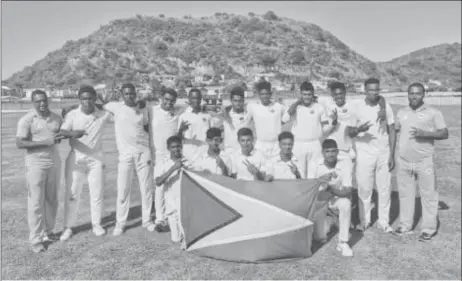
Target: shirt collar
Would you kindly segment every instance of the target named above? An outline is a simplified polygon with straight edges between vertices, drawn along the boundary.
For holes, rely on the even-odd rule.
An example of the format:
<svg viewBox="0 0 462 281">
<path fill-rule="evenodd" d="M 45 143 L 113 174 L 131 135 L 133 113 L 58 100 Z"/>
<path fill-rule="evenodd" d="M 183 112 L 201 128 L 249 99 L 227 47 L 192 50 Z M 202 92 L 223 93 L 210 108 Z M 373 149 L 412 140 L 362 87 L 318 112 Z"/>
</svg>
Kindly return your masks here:
<svg viewBox="0 0 462 281">
<path fill-rule="evenodd" d="M 418 108 L 416 110 L 412 109 L 409 105 L 408 108 L 408 109 L 412 111 L 413 112 L 420 112 L 426 110 L 428 108 L 426 104 L 425 103 L 423 104 Z"/>
<path fill-rule="evenodd" d="M 49 115 L 47 117 L 43 117 L 34 109 L 36 108 L 34 108 L 29 111 L 32 115 L 33 118 L 39 118 L 44 120 L 48 120 L 47 121 L 51 119 L 53 113 L 50 109 L 49 111 Z"/>
<path fill-rule="evenodd" d="M 292 162 L 297 162 L 298 160 L 298 159 L 292 152 L 292 156 L 290 160 L 286 162 L 287 161 L 283 161 L 280 155 L 280 154 L 276 156 L 277 158 L 277 162 L 283 162 L 285 163 L 290 162 L 294 161 Z"/>
</svg>

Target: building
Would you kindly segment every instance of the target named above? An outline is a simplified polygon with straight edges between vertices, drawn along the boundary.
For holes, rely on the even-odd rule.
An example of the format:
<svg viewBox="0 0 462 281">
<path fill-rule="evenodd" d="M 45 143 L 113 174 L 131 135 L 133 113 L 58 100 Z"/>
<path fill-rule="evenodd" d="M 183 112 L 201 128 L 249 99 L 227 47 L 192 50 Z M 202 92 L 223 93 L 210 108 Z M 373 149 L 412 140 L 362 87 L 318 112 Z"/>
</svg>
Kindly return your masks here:
<svg viewBox="0 0 462 281">
<path fill-rule="evenodd" d="M 276 73 L 259 73 L 254 76 L 254 81 L 257 82 L 262 79 L 266 80 L 266 81 L 270 82 L 274 80 L 276 75 L 274 74 Z"/>
</svg>

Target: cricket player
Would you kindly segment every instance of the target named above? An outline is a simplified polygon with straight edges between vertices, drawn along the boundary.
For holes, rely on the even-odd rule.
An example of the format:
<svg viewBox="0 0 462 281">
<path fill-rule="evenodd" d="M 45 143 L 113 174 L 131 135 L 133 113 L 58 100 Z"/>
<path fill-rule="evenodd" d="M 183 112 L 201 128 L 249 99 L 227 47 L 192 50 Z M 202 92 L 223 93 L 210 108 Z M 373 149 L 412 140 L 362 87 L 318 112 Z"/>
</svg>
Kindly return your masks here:
<svg viewBox="0 0 462 281">
<path fill-rule="evenodd" d="M 295 156 L 292 151 L 294 143 L 294 135 L 290 132 L 281 132 L 278 137 L 280 151 L 279 155 L 274 156 L 267 161 L 265 169 L 264 169 L 266 177 L 265 180 L 267 181 L 271 181 L 274 179 L 299 179 L 306 178 L 306 173 L 304 175 L 305 167 L 303 167 L 304 163 Z"/>
<path fill-rule="evenodd" d="M 31 98 L 34 108 L 22 117 L 20 119 L 17 125 L 16 144 L 18 148 L 26 150 L 25 163 L 28 192 L 27 204 L 28 208 L 28 223 L 30 235 L 29 236 L 32 252 L 37 253 L 45 251 L 43 243 L 56 238 L 53 232 L 55 225 L 58 206 L 58 187 L 60 183 L 61 161 L 57 145 L 62 138 L 59 130 L 62 122 L 62 118 L 49 110 L 47 94 L 41 90 L 34 90 L 31 95 Z"/>
<path fill-rule="evenodd" d="M 206 135 L 206 139 L 208 147 L 205 153 L 199 157 L 195 163 L 193 163 L 193 169 L 196 170 L 226 176 L 230 176 L 230 162 L 228 156 L 220 147 L 223 141 L 222 132 L 219 128 L 212 127 L 207 130 Z"/>
<path fill-rule="evenodd" d="M 194 88 L 189 91 L 188 97 L 189 107 L 179 116 L 179 125 L 178 130 L 184 141 L 183 148 L 183 155 L 192 162 L 194 162 L 200 157 L 201 147 L 206 146 L 206 132 L 211 126 L 211 117 L 209 113 L 203 112 L 201 104 L 202 100 L 202 95 L 199 89 Z"/>
<path fill-rule="evenodd" d="M 167 146 L 170 152 L 170 156 L 167 160 L 160 163 L 155 166 L 155 174 L 154 174 L 156 186 L 163 187 L 165 196 L 166 215 L 171 232 L 171 240 L 176 243 L 183 241 L 183 233 L 179 219 L 180 207 L 180 179 L 181 169 L 186 166 L 190 167 L 192 164 L 185 159 L 182 154 L 182 138 L 179 136 L 172 136 L 167 139 Z"/>
<path fill-rule="evenodd" d="M 259 82 L 254 86 L 260 98 L 260 102 L 253 104 L 249 104 L 247 108 L 249 119 L 254 121 L 256 136 L 255 149 L 256 149 L 262 152 L 265 158 L 269 158 L 278 154 L 279 153 L 278 136 L 282 129 L 283 115 L 285 111 L 285 107 L 280 103 L 271 100 L 272 93 L 271 88 L 271 84 L 264 80 Z"/>
<path fill-rule="evenodd" d="M 395 233 L 399 235 L 404 235 L 412 233 L 413 220 L 414 216 L 416 185 L 418 185 L 420 191 L 422 207 L 422 219 L 421 232 L 419 238 L 420 241 L 428 241 L 435 235 L 437 230 L 438 192 L 436 185 L 434 158 L 435 153 L 434 144 L 435 140 L 443 140 L 448 138 L 448 131 L 441 111 L 424 103 L 425 89 L 421 83 L 414 83 L 409 86 L 408 91 L 409 106 L 399 110 L 397 116 L 396 129 L 399 133 L 399 153 L 397 174 L 400 208 L 400 223 Z"/>
<path fill-rule="evenodd" d="M 141 195 L 142 215 L 142 226 L 149 231 L 154 231 L 155 227 L 151 220 L 152 198 L 152 165 L 150 137 L 146 129 L 149 127 L 149 118 L 148 109 L 141 104 L 136 99 L 136 90 L 133 84 L 128 83 L 121 86 L 124 102 L 118 102 L 114 101 L 110 102 L 104 101 L 104 109 L 112 113 L 114 118 L 116 143 L 119 153 L 119 158 L 117 184 L 117 196 L 116 225 L 113 232 L 114 236 L 122 235 L 127 221 L 130 202 L 130 196 L 134 170 L 136 171 L 138 178 Z"/>
<path fill-rule="evenodd" d="M 245 105 L 245 96 L 244 89 L 238 85 L 230 90 L 231 106 L 224 108 L 222 112 L 219 116 L 223 117 L 224 137 L 224 149 L 227 154 L 231 155 L 235 151 L 240 149 L 239 143 L 237 139 L 237 131 L 244 127 L 250 127 L 250 117 L 248 113 L 247 109 Z"/>
<path fill-rule="evenodd" d="M 95 105 L 97 94 L 95 89 L 90 86 L 82 86 L 79 90 L 78 95 L 80 102 L 80 106 L 68 112 L 61 127 L 61 134 L 66 137 L 70 138 L 69 142 L 71 149 L 66 160 L 65 171 L 64 230 L 60 238 L 63 241 L 67 240 L 73 235 L 72 228 L 76 223 L 80 202 L 80 196 L 86 178 L 89 184 L 90 197 L 91 219 L 94 235 L 101 236 L 106 233 L 105 229 L 101 226 L 103 204 L 104 182 L 104 153 L 102 147 L 102 138 L 105 126 L 111 119 L 110 113 L 106 111 L 98 109 Z"/>
<path fill-rule="evenodd" d="M 379 103 L 380 81 L 374 78 L 371 78 L 365 81 L 365 87 L 366 97 L 356 103 L 354 109 L 357 127 L 350 130 L 350 136 L 355 137 L 357 158 L 356 159 L 356 176 L 358 187 L 360 218 L 361 223 L 356 230 L 364 231 L 370 226 L 371 220 L 371 199 L 373 191 L 374 181 L 377 186 L 378 198 L 378 213 L 379 217 L 377 226 L 389 234 L 393 230 L 389 225 L 389 215 L 391 196 L 391 172 L 395 165 L 394 158 L 396 139 L 393 111 L 388 103 L 385 103 L 386 118 L 386 122 L 381 122 L 378 118 L 380 107 Z"/>
<path fill-rule="evenodd" d="M 335 219 L 331 219 L 332 216 L 338 217 L 339 227 L 338 243 L 336 249 L 344 256 L 353 256 L 353 252 L 348 244 L 349 238 L 349 231 L 351 219 L 351 203 L 350 198 L 352 191 L 352 166 L 344 161 L 338 161 L 337 156 L 339 152 L 335 140 L 327 139 L 322 142 L 322 152 L 324 159 L 317 164 L 315 174 L 315 178 L 319 179 L 321 183 L 321 190 L 327 190 L 335 196 L 329 201 L 327 213 L 323 214 L 315 220 L 315 238 L 322 241 L 326 241 L 327 235 L 330 230 Z"/>
<path fill-rule="evenodd" d="M 167 139 L 172 136 L 178 134 L 179 118 L 179 114 L 175 110 L 174 106 L 175 106 L 178 94 L 174 89 L 168 88 L 163 88 L 161 94 L 160 104 L 156 105 L 148 106 L 150 122 L 149 134 L 150 138 L 152 158 L 155 164 L 159 165 L 170 158 L 170 153 L 167 146 Z M 160 232 L 164 232 L 168 231 L 168 224 L 165 218 L 165 210 L 164 189 L 160 186 L 155 186 L 155 210 L 156 214 L 155 227 L 156 231 Z"/>
<path fill-rule="evenodd" d="M 301 96 L 284 114 L 282 121 L 287 123 L 294 116 L 294 122 L 292 128 L 292 132 L 295 138 L 294 149 L 294 154 L 302 163 L 306 171 L 302 171 L 302 173 L 307 175 L 307 178 L 314 178 L 314 168 L 319 160 L 322 159 L 321 148 L 321 140 L 326 129 L 327 132 L 329 125 L 329 120 L 324 106 L 314 101 L 314 88 L 311 82 L 303 82 L 300 87 Z"/>
<path fill-rule="evenodd" d="M 254 148 L 254 140 L 252 130 L 248 128 L 240 128 L 237 134 L 239 143 L 242 149 L 236 151 L 232 154 L 230 158 L 231 166 L 231 177 L 238 179 L 250 181 L 255 180 L 265 180 L 265 174 L 263 169 L 266 158 L 261 151 Z"/>
</svg>

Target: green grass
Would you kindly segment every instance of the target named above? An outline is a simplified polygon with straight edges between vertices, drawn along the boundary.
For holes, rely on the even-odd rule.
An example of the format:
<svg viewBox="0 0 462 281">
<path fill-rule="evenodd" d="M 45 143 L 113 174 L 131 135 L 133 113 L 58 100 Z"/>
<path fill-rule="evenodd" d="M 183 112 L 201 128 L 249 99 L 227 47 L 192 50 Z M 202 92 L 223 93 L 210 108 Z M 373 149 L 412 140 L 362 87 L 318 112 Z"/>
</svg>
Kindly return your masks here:
<svg viewBox="0 0 462 281">
<path fill-rule="evenodd" d="M 91 233 L 90 224 L 88 186 L 84 188 L 78 223 L 80 231 L 67 243 L 56 242 L 50 245 L 47 252 L 33 255 L 28 248 L 28 231 L 26 217 L 26 190 L 23 163 L 23 152 L 17 149 L 14 143 L 15 125 L 21 114 L 2 114 L 2 279 L 9 279 L 457 279 L 461 280 L 461 199 L 460 146 L 461 132 L 460 106 L 441 107 L 451 135 L 448 140 L 438 142 L 436 155 L 438 186 L 441 191 L 441 200 L 450 208 L 439 213 L 440 225 L 439 234 L 429 243 L 418 242 L 415 235 L 405 238 L 384 234 L 374 227 L 363 236 L 353 235 L 355 257 L 343 258 L 335 250 L 336 237 L 315 252 L 312 258 L 291 262 L 264 264 L 237 264 L 198 257 L 180 250 L 178 245 L 173 245 L 169 239 L 169 234 L 148 233 L 140 227 L 140 198 L 137 183 L 134 183 L 129 222 L 131 228 L 121 237 L 106 236 L 98 238 Z M 112 232 L 115 218 L 117 153 L 111 125 L 104 137 L 104 147 L 107 157 L 107 167 L 105 199 L 104 225 Z M 62 231 L 63 210 L 62 186 L 60 192 L 60 203 L 56 231 Z M 66 141 L 59 147 L 64 160 L 69 149 Z M 392 211 L 392 218 L 397 216 L 397 202 L 394 196 Z"/>
</svg>

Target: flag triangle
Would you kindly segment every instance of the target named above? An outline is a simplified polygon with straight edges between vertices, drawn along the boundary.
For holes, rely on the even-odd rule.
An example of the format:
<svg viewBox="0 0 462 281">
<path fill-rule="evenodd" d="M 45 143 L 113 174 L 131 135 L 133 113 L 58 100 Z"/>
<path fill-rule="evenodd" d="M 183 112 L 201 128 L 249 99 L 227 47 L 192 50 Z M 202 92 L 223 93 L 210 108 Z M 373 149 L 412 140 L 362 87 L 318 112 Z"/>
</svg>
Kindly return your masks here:
<svg viewBox="0 0 462 281">
<path fill-rule="evenodd" d="M 191 177 L 189 172 L 183 171 L 181 186 L 181 197 L 180 218 L 185 234 L 185 240 L 187 248 L 202 238 L 222 227 L 240 218 L 242 216 L 238 212 L 231 208 L 213 195 L 199 184 L 196 180 Z"/>
</svg>

